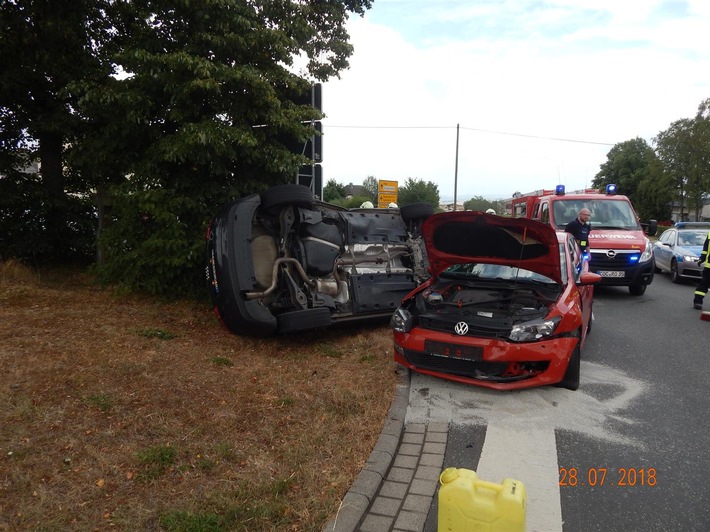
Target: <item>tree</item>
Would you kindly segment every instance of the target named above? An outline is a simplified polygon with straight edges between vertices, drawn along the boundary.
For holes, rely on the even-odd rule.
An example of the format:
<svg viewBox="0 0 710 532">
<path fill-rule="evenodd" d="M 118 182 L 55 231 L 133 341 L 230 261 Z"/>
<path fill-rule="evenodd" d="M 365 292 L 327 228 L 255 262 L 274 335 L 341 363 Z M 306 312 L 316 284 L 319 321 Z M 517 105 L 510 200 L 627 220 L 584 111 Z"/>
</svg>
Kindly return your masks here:
<svg viewBox="0 0 710 532">
<path fill-rule="evenodd" d="M 418 178 L 407 178 L 404 184 L 398 187 L 398 198 L 400 207 L 411 204 L 421 202 L 430 203 L 434 209 L 439 209 L 440 197 L 438 187 L 434 182 L 425 182 Z"/>
<path fill-rule="evenodd" d="M 202 2 L 175 2 L 168 0 L 136 0 L 129 2 L 86 0 L 53 3 L 63 15 L 80 11 L 85 32 L 75 32 L 89 44 L 83 47 L 86 69 L 68 69 L 45 94 L 64 96 L 62 112 L 76 123 L 79 133 L 58 143 L 67 150 L 62 164 L 85 179 L 83 194 L 99 187 L 110 187 L 114 203 L 112 223 L 105 233 L 103 245 L 108 259 L 99 271 L 106 281 L 123 283 L 132 289 L 176 293 L 200 284 L 204 227 L 212 213 L 230 198 L 292 180 L 299 166 L 309 162 L 303 155 L 292 152 L 289 146 L 312 136 L 310 122 L 323 116 L 318 110 L 298 102 L 313 80 L 325 80 L 345 69 L 352 50 L 345 27 L 349 13 L 363 14 L 371 5 L 370 0 L 276 2 L 237 0 L 206 0 Z M 61 71 L 66 51 L 60 31 L 50 47 L 35 39 L 11 49 L 5 38 L 0 52 L 15 51 L 18 63 L 46 78 L 55 62 Z M 2 3 L 2 30 L 12 27 L 20 18 L 30 30 L 42 23 L 41 14 L 27 7 L 49 5 L 49 1 L 16 0 Z M 1 103 L 0 117 L 19 132 L 27 131 L 26 146 L 42 141 L 29 127 L 38 116 L 37 110 L 22 111 L 18 95 Z M 40 65 L 33 59 L 40 49 L 48 56 Z M 305 58 L 305 66 L 296 72 L 295 57 Z M 51 28 L 64 28 L 58 17 L 51 19 Z M 53 133 L 75 130 L 56 126 Z M 19 94 L 21 88 L 14 86 L 12 94 Z"/>
<path fill-rule="evenodd" d="M 686 202 L 689 191 L 693 186 L 691 179 L 693 160 L 692 152 L 693 148 L 693 122 L 689 119 L 682 119 L 673 122 L 667 130 L 660 132 L 654 139 L 658 156 L 663 165 L 664 172 L 674 193 L 673 197 L 678 200 L 681 220 L 685 210 Z"/>
<path fill-rule="evenodd" d="M 638 137 L 634 139 L 619 143 L 612 147 L 607 156 L 607 161 L 602 164 L 592 183 L 593 188 L 603 189 L 607 184 L 616 184 L 619 192 L 627 196 L 634 203 L 638 203 L 638 189 L 642 181 L 649 173 L 649 167 L 655 157 L 653 150 L 644 139 Z"/>
<path fill-rule="evenodd" d="M 376 206 L 378 202 L 379 190 L 379 183 L 378 179 L 373 176 L 369 176 L 363 180 L 363 187 L 367 190 L 369 197 L 366 199 L 374 203 Z"/>
<path fill-rule="evenodd" d="M 496 202 L 492 201 L 486 199 L 481 196 L 474 196 L 474 197 L 464 202 L 464 210 L 481 211 L 485 212 L 485 211 L 492 208 L 494 210 L 499 214 L 503 213 L 500 209 L 500 202 Z"/>
<path fill-rule="evenodd" d="M 77 96 L 67 89 L 72 81 L 100 79 L 111 74 L 112 68 L 103 52 L 101 44 L 110 38 L 110 25 L 104 16 L 111 0 L 8 0 L 0 3 L 0 129 L 0 150 L 4 155 L 0 161 L 0 174 L 4 175 L 0 187 L 3 203 L 0 207 L 0 225 L 5 236 L 3 254 L 17 254 L 38 259 L 58 259 L 73 258 L 86 252 L 87 224 L 92 219 L 87 201 L 87 185 L 79 174 L 65 164 L 65 155 L 69 146 L 80 144 L 83 135 L 81 118 L 76 114 Z M 40 164 L 35 172 L 19 171 L 38 160 Z"/>
<path fill-rule="evenodd" d="M 330 179 L 324 187 L 323 191 L 323 195 L 324 201 L 331 203 L 341 204 L 345 198 L 346 194 L 345 187 L 334 179 Z"/>
</svg>

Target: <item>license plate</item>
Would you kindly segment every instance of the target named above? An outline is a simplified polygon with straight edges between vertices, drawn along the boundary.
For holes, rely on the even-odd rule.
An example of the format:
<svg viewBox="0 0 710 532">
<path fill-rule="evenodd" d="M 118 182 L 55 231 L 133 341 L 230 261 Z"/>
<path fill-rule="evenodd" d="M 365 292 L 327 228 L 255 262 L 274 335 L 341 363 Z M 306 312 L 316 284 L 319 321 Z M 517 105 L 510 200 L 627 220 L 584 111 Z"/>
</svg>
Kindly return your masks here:
<svg viewBox="0 0 710 532">
<path fill-rule="evenodd" d="M 478 361 L 483 359 L 483 348 L 478 346 L 468 346 L 453 344 L 431 341 L 425 341 L 425 348 L 427 353 L 433 356 L 445 358 L 472 361 Z"/>
<path fill-rule="evenodd" d="M 625 272 L 623 271 L 606 271 L 602 270 L 597 272 L 600 276 L 604 277 L 615 278 L 621 278 L 625 277 Z"/>
</svg>

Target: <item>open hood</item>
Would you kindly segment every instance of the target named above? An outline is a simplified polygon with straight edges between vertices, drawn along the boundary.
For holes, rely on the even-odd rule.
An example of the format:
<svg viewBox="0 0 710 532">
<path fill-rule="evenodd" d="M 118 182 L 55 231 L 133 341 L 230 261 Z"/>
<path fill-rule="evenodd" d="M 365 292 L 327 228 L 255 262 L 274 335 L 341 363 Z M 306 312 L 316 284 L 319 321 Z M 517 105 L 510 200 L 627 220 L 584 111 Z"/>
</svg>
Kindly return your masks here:
<svg viewBox="0 0 710 532">
<path fill-rule="evenodd" d="M 452 265 L 473 262 L 496 264 L 522 268 L 544 275 L 558 283 L 562 283 L 558 235 L 552 227 L 526 218 L 511 218 L 487 214 L 476 211 L 462 211 L 432 215 L 421 225 L 432 273 L 436 275 Z"/>
</svg>

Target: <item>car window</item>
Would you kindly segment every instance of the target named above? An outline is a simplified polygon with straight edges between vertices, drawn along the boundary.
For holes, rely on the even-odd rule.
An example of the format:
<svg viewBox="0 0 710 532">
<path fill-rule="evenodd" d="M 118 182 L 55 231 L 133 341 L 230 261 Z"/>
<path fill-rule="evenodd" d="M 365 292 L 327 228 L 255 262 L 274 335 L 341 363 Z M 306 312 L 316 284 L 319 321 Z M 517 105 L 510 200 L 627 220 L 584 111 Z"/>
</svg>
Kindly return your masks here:
<svg viewBox="0 0 710 532">
<path fill-rule="evenodd" d="M 678 234 L 678 244 L 682 246 L 702 246 L 704 242 L 705 236 L 705 232 L 695 231 L 679 231 Z"/>
<path fill-rule="evenodd" d="M 675 230 L 670 229 L 663 232 L 661 236 L 659 237 L 659 241 L 662 243 L 671 244 L 674 239 L 675 235 Z"/>
<path fill-rule="evenodd" d="M 516 280 L 527 280 L 545 283 L 554 283 L 553 280 L 543 275 L 530 271 L 526 269 L 503 265 L 483 263 L 466 263 L 454 265 L 448 268 L 441 274 L 441 277 L 464 277 L 472 279 L 505 280 L 515 281 Z"/>
<path fill-rule="evenodd" d="M 617 200 L 604 196 L 597 199 L 562 199 L 554 201 L 554 218 L 558 227 L 563 228 L 566 223 L 574 219 L 582 208 L 588 208 L 591 212 L 590 224 L 594 228 L 604 228 L 626 230 L 636 230 L 640 228 L 636 216 L 628 202 L 621 199 Z"/>
</svg>

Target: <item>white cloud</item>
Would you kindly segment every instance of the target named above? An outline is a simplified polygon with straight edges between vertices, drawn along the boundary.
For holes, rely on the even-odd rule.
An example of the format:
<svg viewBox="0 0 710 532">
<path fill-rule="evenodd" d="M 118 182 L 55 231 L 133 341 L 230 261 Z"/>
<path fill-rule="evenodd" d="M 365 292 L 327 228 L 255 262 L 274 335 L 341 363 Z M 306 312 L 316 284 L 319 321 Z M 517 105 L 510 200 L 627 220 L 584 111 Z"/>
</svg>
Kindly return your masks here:
<svg viewBox="0 0 710 532">
<path fill-rule="evenodd" d="M 705 42 L 710 25 L 710 9 L 701 0 L 671 12 L 664 2 L 638 2 L 557 0 L 545 2 L 516 1 L 471 3 L 454 1 L 426 2 L 377 0 L 365 18 L 353 18 L 348 27 L 355 50 L 349 70 L 324 86 L 324 178 L 360 184 L 366 176 L 403 181 L 410 176 L 437 183 L 442 197 L 453 198 L 456 160 L 456 125 L 460 123 L 457 198 L 476 196 L 503 196 L 564 183 L 570 188 L 588 187 L 611 146 L 530 138 L 534 136 L 615 144 L 638 136 L 649 140 L 675 120 L 694 115 L 699 103 L 710 96 L 710 52 Z M 530 136 L 497 134 L 492 131 Z"/>
</svg>

